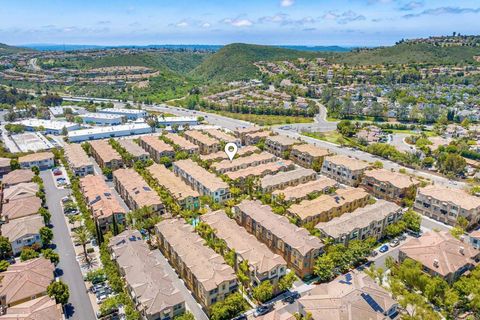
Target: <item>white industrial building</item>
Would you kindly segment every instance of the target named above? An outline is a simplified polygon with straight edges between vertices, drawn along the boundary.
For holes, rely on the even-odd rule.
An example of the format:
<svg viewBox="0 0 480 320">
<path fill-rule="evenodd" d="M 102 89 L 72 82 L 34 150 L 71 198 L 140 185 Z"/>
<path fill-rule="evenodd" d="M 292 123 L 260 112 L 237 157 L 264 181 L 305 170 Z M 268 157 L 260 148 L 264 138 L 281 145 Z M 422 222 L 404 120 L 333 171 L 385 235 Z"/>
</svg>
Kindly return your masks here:
<svg viewBox="0 0 480 320">
<path fill-rule="evenodd" d="M 102 113 L 86 113 L 86 114 L 79 116 L 82 118 L 83 122 L 87 124 L 106 125 L 119 125 L 123 123 L 123 120 L 124 116 L 116 114 Z"/>
<path fill-rule="evenodd" d="M 163 126 L 168 127 L 168 126 L 177 125 L 181 127 L 186 125 L 193 126 L 198 125 L 198 121 L 196 117 L 164 117 L 158 116 L 157 119 L 158 123 Z"/>
<path fill-rule="evenodd" d="M 16 124 L 20 124 L 24 126 L 26 131 L 41 131 L 47 134 L 54 134 L 56 135 L 61 134 L 64 128 L 68 131 L 79 130 L 81 127 L 79 124 L 71 122 L 64 121 L 48 120 L 32 118 L 31 119 L 27 119 L 15 122 Z M 40 128 L 42 130 L 37 130 Z"/>
<path fill-rule="evenodd" d="M 66 109 L 70 109 L 71 110 L 73 115 L 77 115 L 79 113 L 78 111 L 79 107 L 71 105 L 67 105 L 63 106 L 58 106 L 48 107 L 49 111 L 53 117 L 64 117 L 64 113 Z"/>
<path fill-rule="evenodd" d="M 123 116 L 129 120 L 135 120 L 140 118 L 144 118 L 147 116 L 147 112 L 144 110 L 136 109 L 116 108 L 107 108 L 105 109 L 101 109 L 102 114 L 103 113 L 119 115 Z"/>
<path fill-rule="evenodd" d="M 114 126 L 102 127 L 97 127 L 69 132 L 68 137 L 69 142 L 80 142 L 90 140 L 110 138 L 128 136 L 132 135 L 152 133 L 153 131 L 149 125 L 145 123 L 135 123 L 131 124 L 126 124 Z"/>
</svg>

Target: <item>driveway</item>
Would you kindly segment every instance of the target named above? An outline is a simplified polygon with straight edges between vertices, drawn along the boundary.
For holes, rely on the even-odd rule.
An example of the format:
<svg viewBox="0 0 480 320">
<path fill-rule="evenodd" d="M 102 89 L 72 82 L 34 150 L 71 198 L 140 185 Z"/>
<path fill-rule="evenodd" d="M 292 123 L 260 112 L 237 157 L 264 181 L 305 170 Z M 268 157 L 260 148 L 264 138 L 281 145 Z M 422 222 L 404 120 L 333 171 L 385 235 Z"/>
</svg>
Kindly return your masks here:
<svg viewBox="0 0 480 320">
<path fill-rule="evenodd" d="M 56 250 L 60 256 L 60 262 L 57 266 L 61 278 L 69 287 L 70 294 L 69 303 L 66 307 L 65 315 L 67 319 L 84 320 L 96 319 L 92 306 L 90 302 L 80 268 L 77 262 L 73 244 L 71 240 L 61 206 L 61 199 L 69 194 L 71 190 L 65 189 L 57 189 L 54 183 L 53 176 L 50 170 L 42 171 L 40 175 L 44 182 L 46 196 L 48 208 L 52 215 L 51 222 L 53 226 L 54 242 L 56 245 Z"/>
</svg>

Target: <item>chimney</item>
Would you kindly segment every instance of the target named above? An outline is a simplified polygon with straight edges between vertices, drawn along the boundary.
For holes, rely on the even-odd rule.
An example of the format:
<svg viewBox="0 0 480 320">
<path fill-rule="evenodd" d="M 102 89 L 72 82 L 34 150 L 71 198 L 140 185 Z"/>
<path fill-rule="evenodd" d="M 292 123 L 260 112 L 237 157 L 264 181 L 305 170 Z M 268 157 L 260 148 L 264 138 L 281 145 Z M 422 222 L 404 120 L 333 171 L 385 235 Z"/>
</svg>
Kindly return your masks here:
<svg viewBox="0 0 480 320">
<path fill-rule="evenodd" d="M 464 251 L 465 249 L 462 245 L 459 250 L 459 252 L 463 255 L 464 255 Z"/>
<path fill-rule="evenodd" d="M 438 268 L 439 266 L 439 261 L 436 259 L 434 259 L 433 264 L 434 267 Z"/>
</svg>

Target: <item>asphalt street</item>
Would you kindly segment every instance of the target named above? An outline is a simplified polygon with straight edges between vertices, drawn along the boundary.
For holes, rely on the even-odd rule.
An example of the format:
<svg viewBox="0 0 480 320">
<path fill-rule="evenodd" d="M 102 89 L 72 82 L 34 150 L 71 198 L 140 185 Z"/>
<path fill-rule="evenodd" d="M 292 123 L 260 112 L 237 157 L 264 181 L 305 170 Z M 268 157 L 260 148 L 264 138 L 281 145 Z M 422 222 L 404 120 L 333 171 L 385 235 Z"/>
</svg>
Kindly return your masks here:
<svg viewBox="0 0 480 320">
<path fill-rule="evenodd" d="M 41 171 L 41 176 L 44 182 L 45 191 L 48 208 L 52 215 L 51 222 L 53 226 L 54 242 L 56 245 L 56 250 L 60 256 L 60 261 L 57 267 L 62 281 L 68 285 L 70 292 L 69 304 L 66 308 L 65 318 L 75 320 L 85 320 L 96 319 L 92 306 L 87 293 L 87 289 L 78 263 L 76 260 L 76 256 L 65 219 L 61 207 L 61 199 L 69 194 L 69 190 L 56 188 L 51 171 Z"/>
</svg>

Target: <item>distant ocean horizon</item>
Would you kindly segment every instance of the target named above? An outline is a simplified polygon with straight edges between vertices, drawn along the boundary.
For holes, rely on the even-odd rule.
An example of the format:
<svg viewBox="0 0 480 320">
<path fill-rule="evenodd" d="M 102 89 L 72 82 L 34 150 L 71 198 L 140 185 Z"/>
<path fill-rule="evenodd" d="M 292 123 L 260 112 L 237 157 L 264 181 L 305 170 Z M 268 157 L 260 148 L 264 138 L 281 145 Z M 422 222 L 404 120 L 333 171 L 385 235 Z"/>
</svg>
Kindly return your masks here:
<svg viewBox="0 0 480 320">
<path fill-rule="evenodd" d="M 25 44 L 23 45 L 18 45 L 18 47 L 33 49 L 40 51 L 70 51 L 95 50 L 120 48 L 156 49 L 160 49 L 162 48 L 176 50 L 191 50 L 214 51 L 220 50 L 225 45 L 213 45 L 191 44 L 163 44 L 141 45 L 115 45 L 111 46 L 107 45 L 93 45 L 71 44 Z M 278 47 L 283 48 L 303 51 L 326 52 L 347 52 L 357 47 L 341 46 L 334 45 L 330 46 L 316 46 L 294 45 L 270 45 L 273 47 Z"/>
</svg>

